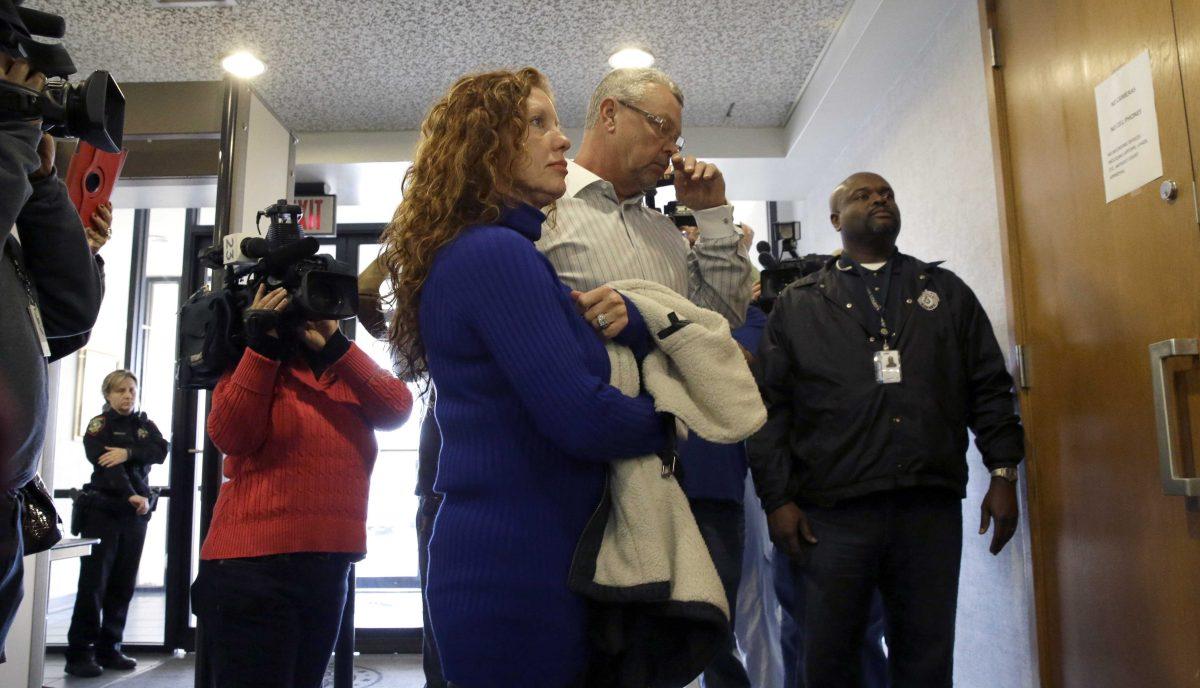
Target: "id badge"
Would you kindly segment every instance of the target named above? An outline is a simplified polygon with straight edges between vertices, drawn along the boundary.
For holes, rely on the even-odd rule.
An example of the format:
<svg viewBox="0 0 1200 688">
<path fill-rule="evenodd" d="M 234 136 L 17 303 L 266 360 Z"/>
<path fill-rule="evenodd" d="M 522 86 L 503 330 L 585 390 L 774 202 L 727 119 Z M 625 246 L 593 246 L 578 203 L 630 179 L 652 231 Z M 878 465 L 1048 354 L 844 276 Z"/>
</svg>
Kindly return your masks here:
<svg viewBox="0 0 1200 688">
<path fill-rule="evenodd" d="M 27 308 L 34 329 L 38 339 L 44 357 L 49 358 L 51 355 L 49 344 L 45 332 L 40 312 L 37 306 L 30 304 Z"/>
<path fill-rule="evenodd" d="M 874 364 L 877 382 L 881 384 L 893 384 L 902 382 L 901 361 L 900 352 L 895 350 L 885 350 L 874 353 Z"/>
</svg>

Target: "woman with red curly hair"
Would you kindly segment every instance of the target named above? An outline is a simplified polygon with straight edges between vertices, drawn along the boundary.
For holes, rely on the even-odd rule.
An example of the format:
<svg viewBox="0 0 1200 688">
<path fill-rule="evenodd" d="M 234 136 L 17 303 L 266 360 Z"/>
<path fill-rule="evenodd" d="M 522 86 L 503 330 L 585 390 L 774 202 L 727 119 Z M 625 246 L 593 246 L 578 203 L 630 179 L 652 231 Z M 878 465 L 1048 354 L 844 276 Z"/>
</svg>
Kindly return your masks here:
<svg viewBox="0 0 1200 688">
<path fill-rule="evenodd" d="M 648 396 L 628 397 L 607 384 L 610 366 L 603 342 L 576 309 L 569 290 L 534 246 L 546 217 L 540 210 L 565 193 L 567 137 L 561 131 L 547 82 L 537 70 L 527 69 L 463 76 L 433 108 L 422 125 L 422 140 L 405 180 L 404 197 L 385 233 L 383 260 L 395 285 L 395 311 L 389 332 L 394 355 L 409 376 L 430 375 L 437 392 L 436 417 L 443 441 L 435 490 L 444 495 L 430 544 L 427 602 L 446 680 L 465 688 L 536 686 L 547 688 L 575 685 L 584 679 L 589 659 L 586 602 L 567 588 L 572 551 L 604 491 L 606 462 L 653 453 L 666 445 L 664 425 Z M 637 312 L 630 307 L 630 333 L 646 331 Z"/>
</svg>

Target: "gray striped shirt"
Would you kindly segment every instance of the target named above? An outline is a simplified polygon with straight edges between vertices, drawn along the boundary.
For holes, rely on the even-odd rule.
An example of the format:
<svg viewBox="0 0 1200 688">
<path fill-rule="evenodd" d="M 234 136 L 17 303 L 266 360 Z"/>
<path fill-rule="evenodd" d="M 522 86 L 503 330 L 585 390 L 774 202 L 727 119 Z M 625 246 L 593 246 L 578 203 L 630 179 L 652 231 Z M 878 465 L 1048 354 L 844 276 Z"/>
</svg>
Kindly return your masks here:
<svg viewBox="0 0 1200 688">
<path fill-rule="evenodd" d="M 645 206 L 641 195 L 621 201 L 616 197 L 613 185 L 573 162 L 569 162 L 566 194 L 558 200 L 536 246 L 549 260 L 564 283 L 581 292 L 621 279 L 642 279 L 668 286 L 698 305 L 725 315 L 733 329 L 744 322 L 753 282 L 752 266 L 740 244 L 741 234 L 732 222 L 732 207 L 727 205 L 695 212 L 700 235 L 693 249 L 668 217 Z"/>
</svg>

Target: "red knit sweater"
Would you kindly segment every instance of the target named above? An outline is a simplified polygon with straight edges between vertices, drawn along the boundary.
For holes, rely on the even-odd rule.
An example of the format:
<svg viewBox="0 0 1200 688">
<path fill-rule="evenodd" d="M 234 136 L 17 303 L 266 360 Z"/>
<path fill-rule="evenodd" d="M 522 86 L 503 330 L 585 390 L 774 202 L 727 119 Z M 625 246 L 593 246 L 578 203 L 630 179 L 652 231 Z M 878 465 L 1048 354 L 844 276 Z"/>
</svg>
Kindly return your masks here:
<svg viewBox="0 0 1200 688">
<path fill-rule="evenodd" d="M 411 412 L 412 396 L 404 383 L 374 363 L 366 353 L 354 344 L 317 379 L 301 356 L 283 364 L 247 349 L 238 366 L 218 381 L 206 427 L 215 445 L 227 454 L 224 465 L 225 478 L 200 555 L 205 560 L 248 557 L 295 552 L 365 553 L 369 479 L 377 452 L 374 428 L 389 429 L 401 425 Z"/>
</svg>

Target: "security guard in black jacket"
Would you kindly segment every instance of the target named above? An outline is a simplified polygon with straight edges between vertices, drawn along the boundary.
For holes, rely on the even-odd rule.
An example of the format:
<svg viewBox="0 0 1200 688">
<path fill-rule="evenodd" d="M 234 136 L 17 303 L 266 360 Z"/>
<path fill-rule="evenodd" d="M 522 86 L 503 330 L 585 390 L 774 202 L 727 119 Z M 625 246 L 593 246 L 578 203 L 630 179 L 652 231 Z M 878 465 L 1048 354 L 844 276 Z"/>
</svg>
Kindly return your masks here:
<svg viewBox="0 0 1200 688">
<path fill-rule="evenodd" d="M 861 649 L 872 595 L 877 588 L 884 600 L 892 688 L 935 688 L 952 686 L 955 619 L 962 539 L 961 499 L 966 495 L 968 427 L 993 478 L 982 506 L 981 534 L 996 520 L 990 551 L 997 554 L 1014 534 L 1017 523 L 1016 468 L 1024 456 L 1023 431 L 1016 413 L 1012 381 L 987 316 L 971 290 L 953 273 L 895 250 L 901 219 L 891 186 L 881 176 L 861 172 L 845 180 L 831 196 L 831 221 L 841 235 L 844 251 L 821 270 L 787 288 L 774 306 L 758 353 L 757 374 L 768 411 L 768 422 L 748 443 L 752 474 L 776 544 L 795 561 L 797 585 L 803 585 L 806 688 L 846 688 L 861 685 Z"/>
<path fill-rule="evenodd" d="M 148 476 L 151 465 L 163 463 L 169 446 L 154 423 L 142 412 L 136 412 L 137 379 L 130 371 L 118 370 L 107 375 L 103 383 L 106 409 L 90 421 L 83 441 L 87 460 L 95 466 L 90 480 L 76 499 L 71 530 L 86 538 L 98 538 L 102 541 L 82 560 L 77 595 L 69 632 L 66 672 L 81 677 L 99 676 L 103 668 L 130 670 L 137 662 L 120 651 L 128 608 L 135 589 L 137 573 L 148 524 L 158 494 L 150 489 Z"/>
</svg>

